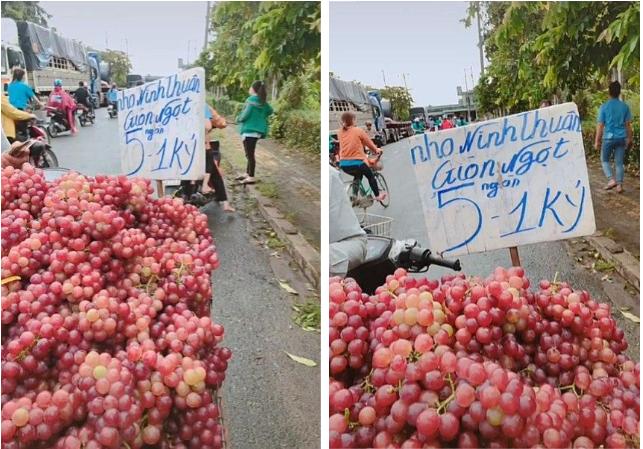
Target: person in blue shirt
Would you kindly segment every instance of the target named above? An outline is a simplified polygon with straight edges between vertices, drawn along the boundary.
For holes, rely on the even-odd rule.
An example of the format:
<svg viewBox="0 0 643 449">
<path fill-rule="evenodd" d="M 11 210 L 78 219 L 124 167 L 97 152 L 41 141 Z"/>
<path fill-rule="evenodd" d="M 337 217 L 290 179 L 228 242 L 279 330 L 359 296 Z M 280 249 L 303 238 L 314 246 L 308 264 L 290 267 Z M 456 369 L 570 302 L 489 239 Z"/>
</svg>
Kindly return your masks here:
<svg viewBox="0 0 643 449">
<path fill-rule="evenodd" d="M 118 91 L 117 87 L 115 83 L 113 83 L 111 87 L 108 91 L 107 93 L 107 97 L 108 103 L 109 103 L 113 104 L 114 108 L 118 109 L 117 108 Z"/>
<path fill-rule="evenodd" d="M 626 149 L 631 147 L 632 139 L 631 113 L 627 104 L 619 99 L 621 91 L 621 85 L 617 80 L 609 84 L 610 99 L 602 105 L 599 110 L 598 122 L 595 135 L 595 147 L 597 151 L 600 144 L 602 168 L 609 182 L 604 189 L 608 190 L 615 188 L 618 193 L 623 193 L 624 169 L 624 158 Z M 610 161 L 614 154 L 615 172 L 615 178 L 613 178 Z"/>
<path fill-rule="evenodd" d="M 10 104 L 19 109 L 24 111 L 32 100 L 39 104 L 40 104 L 32 88 L 24 82 L 25 71 L 20 68 L 15 68 L 13 71 L 12 81 L 8 85 L 8 95 Z"/>
</svg>

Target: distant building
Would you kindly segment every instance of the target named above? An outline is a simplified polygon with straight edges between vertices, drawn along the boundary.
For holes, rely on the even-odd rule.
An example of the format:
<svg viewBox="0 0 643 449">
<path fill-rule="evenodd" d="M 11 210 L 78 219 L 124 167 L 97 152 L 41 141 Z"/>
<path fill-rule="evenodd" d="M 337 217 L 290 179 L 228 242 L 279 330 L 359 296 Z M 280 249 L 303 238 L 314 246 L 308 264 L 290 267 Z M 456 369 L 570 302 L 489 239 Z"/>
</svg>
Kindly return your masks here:
<svg viewBox="0 0 643 449">
<path fill-rule="evenodd" d="M 473 90 L 465 91 L 459 86 L 457 86 L 457 94 L 459 98 L 457 104 L 437 105 L 431 105 L 424 107 L 414 107 L 410 109 L 410 114 L 412 118 L 418 117 L 428 119 L 432 117 L 445 116 L 461 116 L 467 118 L 468 111 L 469 113 L 471 121 L 475 121 L 477 117 L 477 106 L 476 104 Z"/>
</svg>

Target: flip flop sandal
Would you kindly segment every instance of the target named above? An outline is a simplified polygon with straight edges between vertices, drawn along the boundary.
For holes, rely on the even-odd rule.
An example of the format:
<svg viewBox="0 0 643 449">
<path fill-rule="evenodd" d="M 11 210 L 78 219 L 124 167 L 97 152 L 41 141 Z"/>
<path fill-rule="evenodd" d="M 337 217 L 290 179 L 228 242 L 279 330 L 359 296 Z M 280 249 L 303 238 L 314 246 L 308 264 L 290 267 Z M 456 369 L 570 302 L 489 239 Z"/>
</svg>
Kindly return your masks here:
<svg viewBox="0 0 643 449">
<path fill-rule="evenodd" d="M 240 181 L 240 184 L 255 184 L 256 182 L 256 180 L 249 180 L 243 179 L 245 180 Z"/>
<path fill-rule="evenodd" d="M 234 180 L 239 181 L 246 179 L 247 176 L 243 175 L 244 176 L 238 176 L 234 178 Z"/>
<path fill-rule="evenodd" d="M 604 189 L 606 190 L 610 190 L 616 187 L 618 183 L 614 182 L 615 183 L 609 182 L 605 187 Z"/>
</svg>

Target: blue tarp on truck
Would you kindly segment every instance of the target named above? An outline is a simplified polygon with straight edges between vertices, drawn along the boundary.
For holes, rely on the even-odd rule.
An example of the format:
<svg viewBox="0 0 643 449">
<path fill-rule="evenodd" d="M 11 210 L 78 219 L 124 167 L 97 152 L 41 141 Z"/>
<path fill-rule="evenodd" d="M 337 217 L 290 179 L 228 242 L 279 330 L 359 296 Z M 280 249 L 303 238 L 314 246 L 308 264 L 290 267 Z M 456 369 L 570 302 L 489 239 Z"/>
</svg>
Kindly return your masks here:
<svg viewBox="0 0 643 449">
<path fill-rule="evenodd" d="M 28 22 L 21 21 L 17 23 L 20 48 L 23 50 L 27 71 L 33 71 L 42 70 L 49 67 L 53 57 L 64 59 L 68 61 L 73 65 L 73 69 L 83 72 L 87 69 L 88 63 L 85 47 L 80 42 L 65 38 L 50 30 L 41 26 Z"/>
</svg>

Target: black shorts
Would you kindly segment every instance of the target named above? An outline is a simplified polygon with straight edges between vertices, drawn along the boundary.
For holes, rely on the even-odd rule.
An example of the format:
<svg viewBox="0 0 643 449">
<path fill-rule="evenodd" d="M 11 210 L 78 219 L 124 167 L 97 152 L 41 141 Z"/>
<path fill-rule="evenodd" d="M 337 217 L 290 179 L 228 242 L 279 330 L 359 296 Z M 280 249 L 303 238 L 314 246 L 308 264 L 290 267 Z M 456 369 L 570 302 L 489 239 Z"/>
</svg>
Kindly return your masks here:
<svg viewBox="0 0 643 449">
<path fill-rule="evenodd" d="M 215 167 L 215 161 L 214 157 L 213 152 L 212 150 L 206 150 L 206 173 L 213 173 L 216 168 Z"/>
</svg>

